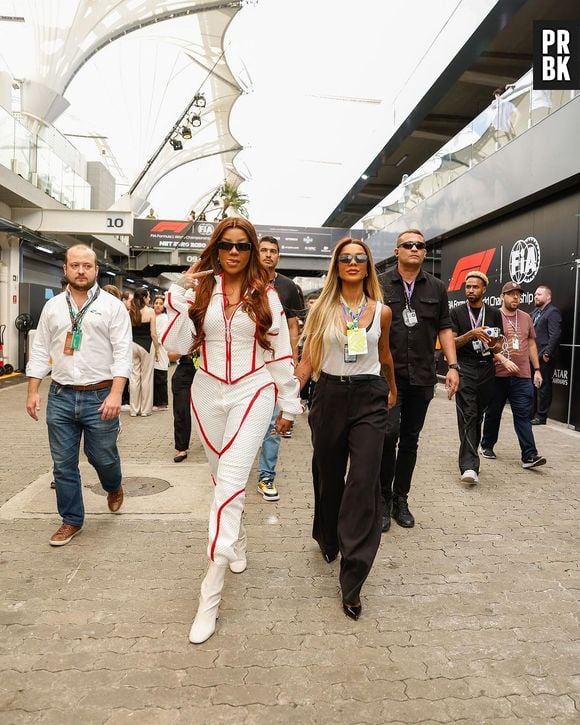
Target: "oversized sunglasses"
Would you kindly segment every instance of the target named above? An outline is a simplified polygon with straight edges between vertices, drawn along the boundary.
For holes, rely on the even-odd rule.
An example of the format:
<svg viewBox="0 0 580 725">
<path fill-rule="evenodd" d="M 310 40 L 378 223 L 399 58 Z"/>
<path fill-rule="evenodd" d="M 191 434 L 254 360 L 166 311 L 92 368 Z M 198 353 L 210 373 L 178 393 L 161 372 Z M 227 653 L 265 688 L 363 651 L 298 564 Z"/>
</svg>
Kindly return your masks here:
<svg viewBox="0 0 580 725">
<path fill-rule="evenodd" d="M 422 251 L 426 249 L 426 243 L 422 241 L 407 241 L 399 244 L 398 247 L 402 247 L 407 250 L 411 250 L 414 246 L 418 250 Z"/>
<path fill-rule="evenodd" d="M 351 254 L 346 253 L 338 256 L 338 263 L 350 264 L 353 260 L 358 264 L 363 264 L 368 261 L 368 257 L 365 253 Z"/>
<path fill-rule="evenodd" d="M 234 247 L 239 252 L 245 252 L 250 251 L 252 247 L 252 243 L 248 241 L 246 242 L 232 242 L 221 240 L 217 242 L 217 248 L 222 251 L 231 251 Z"/>
</svg>

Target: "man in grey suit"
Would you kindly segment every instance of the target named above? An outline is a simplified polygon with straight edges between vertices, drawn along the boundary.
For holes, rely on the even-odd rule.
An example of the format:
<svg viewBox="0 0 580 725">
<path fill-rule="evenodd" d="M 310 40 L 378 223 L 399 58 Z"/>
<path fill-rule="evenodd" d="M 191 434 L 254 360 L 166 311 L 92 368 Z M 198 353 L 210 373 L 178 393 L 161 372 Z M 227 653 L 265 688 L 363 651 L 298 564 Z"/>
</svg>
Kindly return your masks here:
<svg viewBox="0 0 580 725">
<path fill-rule="evenodd" d="M 535 414 L 531 421 L 533 425 L 545 425 L 552 399 L 552 378 L 555 367 L 555 360 L 558 350 L 561 333 L 561 326 L 562 318 L 559 309 L 552 304 L 551 288 L 541 284 L 535 291 L 534 298 L 536 306 L 531 315 L 535 328 L 541 374 L 543 382 L 538 391 Z"/>
</svg>

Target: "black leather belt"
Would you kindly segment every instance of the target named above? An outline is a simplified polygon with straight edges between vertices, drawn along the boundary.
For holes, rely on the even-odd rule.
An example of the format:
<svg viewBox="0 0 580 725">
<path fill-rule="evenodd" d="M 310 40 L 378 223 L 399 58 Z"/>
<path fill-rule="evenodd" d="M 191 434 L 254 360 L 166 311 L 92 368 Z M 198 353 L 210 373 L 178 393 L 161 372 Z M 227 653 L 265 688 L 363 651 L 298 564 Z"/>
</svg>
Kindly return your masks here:
<svg viewBox="0 0 580 725">
<path fill-rule="evenodd" d="M 333 375 L 323 372 L 320 373 L 320 378 L 333 382 L 351 384 L 363 382 L 374 381 L 381 379 L 380 375 L 365 374 L 351 375 Z"/>
<path fill-rule="evenodd" d="M 93 391 L 103 389 L 112 386 L 113 380 L 106 380 L 98 383 L 86 385 L 63 385 L 62 387 L 76 391 Z"/>
</svg>

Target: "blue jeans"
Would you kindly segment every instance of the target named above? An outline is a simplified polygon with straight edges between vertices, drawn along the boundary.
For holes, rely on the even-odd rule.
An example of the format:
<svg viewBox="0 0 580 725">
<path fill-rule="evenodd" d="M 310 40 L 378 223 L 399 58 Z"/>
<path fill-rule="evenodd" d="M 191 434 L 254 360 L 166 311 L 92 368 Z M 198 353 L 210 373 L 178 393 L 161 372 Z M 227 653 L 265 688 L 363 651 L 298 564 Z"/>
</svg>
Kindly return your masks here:
<svg viewBox="0 0 580 725">
<path fill-rule="evenodd" d="M 261 451 L 258 466 L 258 474 L 259 480 L 267 480 L 274 481 L 276 473 L 276 469 L 281 438 L 279 435 L 271 435 L 275 425 L 276 419 L 279 413 L 279 409 L 276 404 L 270 424 L 262 442 Z"/>
<path fill-rule="evenodd" d="M 481 448 L 492 450 L 498 439 L 502 414 L 506 401 L 509 401 L 512 411 L 514 428 L 521 448 L 522 461 L 527 459 L 531 456 L 536 455 L 537 451 L 530 421 L 534 403 L 534 391 L 532 382 L 530 378 L 511 377 L 496 377 L 493 396 L 485 414 Z"/>
<path fill-rule="evenodd" d="M 122 480 L 120 459 L 117 447 L 117 439 L 120 419 L 102 420 L 98 409 L 110 392 L 110 387 L 94 391 L 75 391 L 53 382 L 50 386 L 47 405 L 47 422 L 50 448 L 53 462 L 58 511 L 64 523 L 79 526 L 83 526 L 84 512 L 79 465 L 80 439 L 84 433 L 84 451 L 90 464 L 95 468 L 102 486 L 108 492 L 119 490 Z"/>
</svg>

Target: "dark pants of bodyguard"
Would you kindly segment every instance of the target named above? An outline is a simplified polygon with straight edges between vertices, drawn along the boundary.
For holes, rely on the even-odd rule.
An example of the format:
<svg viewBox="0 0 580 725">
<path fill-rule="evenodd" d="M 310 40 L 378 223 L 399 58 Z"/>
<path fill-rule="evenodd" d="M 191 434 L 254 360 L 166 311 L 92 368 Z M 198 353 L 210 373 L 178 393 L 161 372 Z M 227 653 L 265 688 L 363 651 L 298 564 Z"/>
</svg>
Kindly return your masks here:
<svg viewBox="0 0 580 725">
<path fill-rule="evenodd" d="M 537 418 L 543 421 L 547 420 L 552 400 L 552 380 L 555 369 L 555 362 L 551 360 L 546 363 L 540 355 L 540 370 L 543 381 L 542 385 L 537 392 L 537 396 L 535 413 Z"/>
<path fill-rule="evenodd" d="M 480 464 L 478 449 L 481 438 L 482 423 L 485 411 L 493 398 L 495 387 L 495 371 L 493 365 L 487 364 L 469 364 L 462 361 L 460 386 L 455 397 L 460 442 L 459 455 L 459 467 L 461 474 L 468 470 L 472 470 L 479 474 Z"/>
<path fill-rule="evenodd" d="M 388 419 L 382 457 L 380 476 L 382 496 L 386 506 L 390 508 L 393 498 L 407 498 L 410 489 L 412 477 L 416 463 L 419 436 L 424 424 L 428 407 L 434 395 L 434 386 L 411 385 L 407 379 L 396 375 L 396 382 L 398 394 L 396 405 L 388 412 Z"/>
<path fill-rule="evenodd" d="M 53 464 L 58 511 L 64 523 L 81 527 L 85 518 L 79 466 L 80 440 L 84 437 L 84 451 L 89 462 L 95 469 L 103 489 L 109 493 L 118 490 L 122 482 L 121 466 L 117 445 L 117 438 L 119 430 L 119 417 L 103 421 L 99 409 L 110 392 L 110 387 L 92 391 L 76 391 L 53 382 L 50 386 L 47 404 L 47 422 L 50 448 Z"/>
<path fill-rule="evenodd" d="M 381 516 L 379 470 L 387 419 L 388 387 L 384 378 L 348 383 L 329 380 L 321 376 L 316 385 L 309 417 L 314 452 L 313 463 L 315 498 L 313 537 L 324 551 L 341 551 L 340 580 L 343 601 L 354 604 L 358 603 L 361 589 L 371 569 L 381 538 Z M 344 479 L 350 458 L 349 471 Z"/>
</svg>

